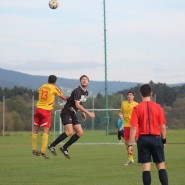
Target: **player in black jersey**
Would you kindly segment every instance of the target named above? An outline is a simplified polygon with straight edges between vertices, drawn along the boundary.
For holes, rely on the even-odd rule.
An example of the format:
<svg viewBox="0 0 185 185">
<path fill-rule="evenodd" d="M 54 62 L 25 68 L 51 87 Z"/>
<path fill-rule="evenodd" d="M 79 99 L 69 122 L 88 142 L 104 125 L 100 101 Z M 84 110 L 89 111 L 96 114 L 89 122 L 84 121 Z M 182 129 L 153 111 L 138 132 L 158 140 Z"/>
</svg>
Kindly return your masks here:
<svg viewBox="0 0 185 185">
<path fill-rule="evenodd" d="M 89 78 L 85 75 L 80 76 L 80 81 L 81 85 L 76 88 L 72 91 L 71 96 L 68 98 L 66 103 L 64 107 L 61 112 L 61 116 L 62 124 L 63 124 L 65 128 L 65 132 L 64 132 L 54 141 L 48 146 L 48 149 L 53 153 L 51 154 L 57 155 L 56 153 L 55 146 L 61 142 L 69 136 L 71 136 L 71 138 L 62 146 L 64 147 L 60 147 L 60 151 L 64 154 L 65 157 L 69 159 L 70 157 L 67 148 L 77 141 L 79 138 L 83 136 L 83 130 L 81 125 L 76 115 L 77 111 L 79 110 L 81 111 L 82 119 L 86 121 L 86 115 L 87 115 L 93 119 L 95 116 L 94 112 L 90 112 L 86 109 L 84 108 L 82 104 L 87 101 L 86 100 L 88 95 L 87 86 L 88 88 Z M 74 130 L 75 134 L 73 135 L 72 136 Z"/>
</svg>

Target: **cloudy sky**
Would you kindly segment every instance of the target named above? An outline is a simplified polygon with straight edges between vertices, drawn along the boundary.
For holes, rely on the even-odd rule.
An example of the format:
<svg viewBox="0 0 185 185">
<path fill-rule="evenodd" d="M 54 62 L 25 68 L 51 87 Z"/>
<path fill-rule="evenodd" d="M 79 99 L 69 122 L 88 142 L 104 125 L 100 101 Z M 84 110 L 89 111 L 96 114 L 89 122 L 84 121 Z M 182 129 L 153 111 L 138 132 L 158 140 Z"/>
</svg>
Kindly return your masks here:
<svg viewBox="0 0 185 185">
<path fill-rule="evenodd" d="M 38 75 L 44 75 L 55 74 L 59 77 L 74 79 L 78 79 L 80 75 L 87 74 L 91 80 L 103 81 L 105 76 L 104 59 L 104 42 L 103 19 L 103 0 L 59 0 L 60 6 L 55 10 L 51 10 L 48 5 L 48 0 L 33 0 L 29 1 L 21 0 L 15 0 L 11 1 L 0 1 L 0 68 L 13 70 L 29 74 Z M 107 77 L 109 81 L 117 81 L 138 82 L 145 83 L 150 81 L 166 83 L 176 83 L 185 82 L 185 0 L 106 0 L 107 34 Z"/>
</svg>

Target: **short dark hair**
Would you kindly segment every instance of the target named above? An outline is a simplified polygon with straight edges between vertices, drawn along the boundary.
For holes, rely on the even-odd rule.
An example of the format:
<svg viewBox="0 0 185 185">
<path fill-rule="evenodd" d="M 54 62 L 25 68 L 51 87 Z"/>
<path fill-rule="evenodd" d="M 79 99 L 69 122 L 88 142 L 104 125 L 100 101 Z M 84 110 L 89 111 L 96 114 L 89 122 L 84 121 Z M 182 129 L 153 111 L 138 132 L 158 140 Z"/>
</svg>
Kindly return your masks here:
<svg viewBox="0 0 185 185">
<path fill-rule="evenodd" d="M 57 79 L 58 78 L 54 75 L 50 75 L 48 78 L 48 83 L 52 83 L 52 84 L 56 83 Z"/>
<path fill-rule="evenodd" d="M 152 89 L 150 85 L 149 84 L 145 84 L 140 87 L 140 92 L 143 97 L 147 97 L 151 95 L 152 91 Z"/>
<path fill-rule="evenodd" d="M 80 78 L 80 82 L 83 77 L 84 77 L 88 78 L 88 82 L 89 80 L 88 76 L 86 75 L 82 75 Z"/>
<path fill-rule="evenodd" d="M 129 90 L 127 93 L 127 95 L 130 93 L 134 95 L 135 94 L 133 90 Z"/>
</svg>

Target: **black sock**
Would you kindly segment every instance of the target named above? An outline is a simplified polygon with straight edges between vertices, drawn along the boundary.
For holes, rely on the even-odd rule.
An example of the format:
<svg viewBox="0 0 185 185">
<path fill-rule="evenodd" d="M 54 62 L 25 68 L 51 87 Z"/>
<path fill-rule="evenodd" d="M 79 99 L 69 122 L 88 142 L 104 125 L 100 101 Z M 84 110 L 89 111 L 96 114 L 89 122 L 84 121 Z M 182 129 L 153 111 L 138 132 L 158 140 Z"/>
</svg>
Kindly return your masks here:
<svg viewBox="0 0 185 185">
<path fill-rule="evenodd" d="M 151 175 L 150 171 L 143 171 L 142 177 L 143 179 L 143 185 L 150 185 L 151 183 Z"/>
<path fill-rule="evenodd" d="M 59 136 L 52 144 L 49 145 L 53 147 L 54 147 L 62 141 L 68 137 L 65 132 L 60 135 Z"/>
<path fill-rule="evenodd" d="M 80 138 L 77 134 L 75 134 L 69 139 L 68 143 L 67 141 L 63 147 L 65 149 L 66 149 L 74 143 Z"/>
<path fill-rule="evenodd" d="M 165 169 L 162 169 L 158 171 L 159 175 L 159 180 L 160 178 L 161 185 L 168 185 L 168 177 L 167 173 Z"/>
</svg>

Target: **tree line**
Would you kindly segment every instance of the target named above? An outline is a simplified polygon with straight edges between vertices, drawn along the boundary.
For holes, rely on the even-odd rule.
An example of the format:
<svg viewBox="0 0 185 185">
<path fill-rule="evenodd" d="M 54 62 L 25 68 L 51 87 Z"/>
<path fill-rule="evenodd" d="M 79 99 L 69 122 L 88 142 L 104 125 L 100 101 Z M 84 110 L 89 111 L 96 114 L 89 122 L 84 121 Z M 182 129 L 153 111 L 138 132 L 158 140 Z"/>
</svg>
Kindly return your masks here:
<svg viewBox="0 0 185 185">
<path fill-rule="evenodd" d="M 24 130 L 27 131 L 31 131 L 32 125 L 33 105 L 35 106 L 36 101 L 38 98 L 38 92 L 26 88 L 20 87 L 15 87 L 11 89 L 5 88 L 0 88 L 0 133 L 2 133 L 3 123 L 3 117 L 5 121 L 5 131 L 20 131 Z M 158 103 L 164 108 L 167 121 L 168 128 L 173 129 L 178 129 L 185 128 L 185 85 L 178 86 L 174 87 L 170 87 L 164 83 L 155 83 L 150 80 L 150 84 L 153 90 L 153 94 L 152 99 Z M 83 122 L 79 116 L 82 126 L 86 129 L 92 129 L 92 127 L 95 129 L 105 129 L 107 122 L 110 130 L 116 130 L 116 125 L 118 117 L 118 110 L 114 111 L 108 111 L 109 123 L 105 117 L 105 111 L 95 111 L 96 116 L 94 122 L 90 119 L 85 122 Z M 140 102 L 139 90 L 140 84 L 134 87 L 129 89 L 123 89 L 123 90 L 108 96 L 109 105 L 108 109 L 120 109 L 121 103 L 122 101 L 126 100 L 126 95 L 128 90 L 132 89 L 135 93 L 135 101 Z M 105 109 L 105 98 L 100 92 L 94 97 L 89 97 L 84 105 L 88 109 Z M 64 102 L 58 98 L 56 98 L 53 112 L 62 108 L 64 104 Z M 5 97 L 5 114 L 3 115 L 3 97 Z"/>
</svg>

